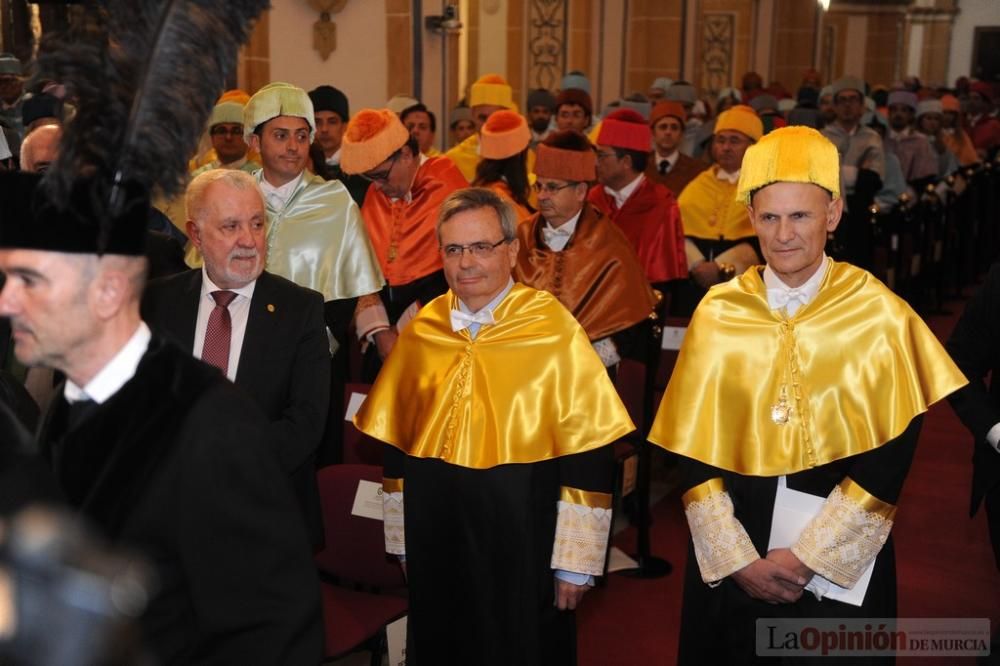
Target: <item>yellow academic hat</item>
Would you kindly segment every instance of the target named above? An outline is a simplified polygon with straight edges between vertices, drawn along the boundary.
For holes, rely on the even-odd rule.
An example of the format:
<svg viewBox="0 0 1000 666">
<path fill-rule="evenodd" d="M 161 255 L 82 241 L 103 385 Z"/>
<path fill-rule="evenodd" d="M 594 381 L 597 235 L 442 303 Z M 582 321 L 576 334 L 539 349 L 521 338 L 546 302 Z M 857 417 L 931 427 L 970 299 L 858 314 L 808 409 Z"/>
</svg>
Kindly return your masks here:
<svg viewBox="0 0 1000 666">
<path fill-rule="evenodd" d="M 746 150 L 742 163 L 736 199 L 749 205 L 751 194 L 757 189 L 776 182 L 812 183 L 830 192 L 835 199 L 840 196 L 840 172 L 839 157 L 836 147 L 818 131 L 806 126 L 790 126 L 770 132 Z"/>
</svg>

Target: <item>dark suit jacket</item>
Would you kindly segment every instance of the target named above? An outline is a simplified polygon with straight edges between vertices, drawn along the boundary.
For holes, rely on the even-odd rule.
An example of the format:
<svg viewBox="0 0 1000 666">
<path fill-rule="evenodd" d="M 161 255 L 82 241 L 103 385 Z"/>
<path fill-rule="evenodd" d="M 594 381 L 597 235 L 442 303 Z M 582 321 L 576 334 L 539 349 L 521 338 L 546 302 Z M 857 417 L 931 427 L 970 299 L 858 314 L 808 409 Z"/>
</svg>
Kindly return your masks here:
<svg viewBox="0 0 1000 666">
<path fill-rule="evenodd" d="M 650 158 L 647 165 L 646 176 L 653 181 L 665 185 L 673 193 L 675 197 L 679 196 L 684 187 L 703 171 L 710 166 L 707 162 L 679 153 L 678 159 L 671 171 L 664 175 L 659 174 L 658 169 L 657 156 L 655 150 L 650 153 Z"/>
<path fill-rule="evenodd" d="M 271 423 L 270 440 L 275 447 L 283 468 L 288 473 L 303 510 L 310 537 L 314 544 L 321 543 L 322 527 L 315 473 L 315 455 L 321 440 L 328 411 L 330 378 L 329 342 L 325 334 L 322 295 L 264 271 L 257 280 L 252 299 L 235 384 L 245 390 L 262 409 Z M 143 317 L 152 328 L 175 340 L 186 350 L 192 351 L 202 283 L 202 269 L 196 269 L 149 283 L 143 299 Z"/>
<path fill-rule="evenodd" d="M 973 461 L 974 465 L 971 504 L 972 514 L 985 499 L 995 555 L 1000 568 L 1000 453 L 986 442 L 986 434 L 995 424 L 1000 423 L 1000 348 L 996 345 L 1000 336 L 1000 264 L 993 264 L 984 284 L 969 301 L 946 347 L 956 363 L 969 380 L 969 384 L 948 397 L 956 413 L 975 438 Z M 993 372 L 989 388 L 985 384 L 986 374 Z"/>
<path fill-rule="evenodd" d="M 155 591 L 142 618 L 142 641 L 161 664 L 319 664 L 323 639 L 318 579 L 297 505 L 266 436 L 267 422 L 250 399 L 212 368 L 155 334 L 133 377 L 71 429 L 67 402 L 60 397 L 48 412 L 39 436 L 43 456 L 51 465 L 65 499 L 115 544 L 142 554 L 156 570 Z"/>
</svg>

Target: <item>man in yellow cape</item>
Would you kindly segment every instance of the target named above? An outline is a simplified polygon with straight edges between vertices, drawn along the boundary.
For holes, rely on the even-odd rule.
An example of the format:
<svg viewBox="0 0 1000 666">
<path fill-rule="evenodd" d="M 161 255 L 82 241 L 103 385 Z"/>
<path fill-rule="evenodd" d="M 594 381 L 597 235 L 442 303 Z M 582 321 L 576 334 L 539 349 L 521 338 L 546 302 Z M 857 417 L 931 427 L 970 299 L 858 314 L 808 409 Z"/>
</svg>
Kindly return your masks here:
<svg viewBox="0 0 1000 666">
<path fill-rule="evenodd" d="M 751 663 L 759 651 L 775 647 L 754 632 L 758 618 L 892 618 L 896 612 L 895 568 L 891 534 L 897 501 L 915 449 L 923 411 L 967 382 L 923 321 L 900 299 L 864 270 L 828 259 L 824 252 L 827 235 L 836 228 L 843 210 L 836 147 L 817 132 L 804 126 L 775 130 L 745 152 L 736 197 L 745 204 L 767 265 L 754 267 L 729 282 L 713 287 L 697 308 L 648 439 L 681 456 L 685 511 L 692 536 L 684 592 L 679 663 Z M 793 527 L 786 510 L 803 511 L 805 499 L 791 491 L 814 495 L 820 508 L 807 510 L 803 522 Z M 861 606 L 836 600 L 857 585 Z"/>
<path fill-rule="evenodd" d="M 383 497 L 386 550 L 405 559 L 409 588 L 408 663 L 420 666 L 554 666 L 575 664 L 575 619 L 572 611 L 603 568 L 611 517 L 613 467 L 609 444 L 634 428 L 584 330 L 554 296 L 513 282 L 510 276 L 518 251 L 515 212 L 505 200 L 488 188 L 470 188 L 453 193 L 442 205 L 437 232 L 450 291 L 425 305 L 402 333 L 354 421 L 361 431 L 385 443 Z"/>
</svg>

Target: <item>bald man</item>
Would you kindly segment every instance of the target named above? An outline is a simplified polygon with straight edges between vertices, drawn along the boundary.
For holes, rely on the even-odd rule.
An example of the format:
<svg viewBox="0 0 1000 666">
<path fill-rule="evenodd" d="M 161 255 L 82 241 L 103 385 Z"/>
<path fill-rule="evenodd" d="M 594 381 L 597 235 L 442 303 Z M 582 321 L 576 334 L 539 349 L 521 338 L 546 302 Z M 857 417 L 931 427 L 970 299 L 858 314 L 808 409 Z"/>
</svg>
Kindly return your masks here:
<svg viewBox="0 0 1000 666">
<path fill-rule="evenodd" d="M 62 134 L 62 128 L 54 123 L 37 127 L 27 135 L 22 144 L 20 158 L 22 171 L 36 173 L 43 173 L 56 158 L 58 154 L 59 144 Z"/>
</svg>

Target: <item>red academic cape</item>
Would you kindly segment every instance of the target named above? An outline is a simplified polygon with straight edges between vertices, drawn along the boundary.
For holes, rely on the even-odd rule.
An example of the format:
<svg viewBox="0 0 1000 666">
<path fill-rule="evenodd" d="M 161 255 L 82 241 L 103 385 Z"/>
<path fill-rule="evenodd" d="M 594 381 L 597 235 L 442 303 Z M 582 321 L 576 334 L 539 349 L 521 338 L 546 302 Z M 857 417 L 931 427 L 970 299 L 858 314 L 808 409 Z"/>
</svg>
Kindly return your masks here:
<svg viewBox="0 0 1000 666">
<path fill-rule="evenodd" d="M 467 182 L 453 162 L 445 157 L 434 157 L 426 160 L 418 169 L 411 187 L 411 200 L 398 199 L 394 202 L 376 188 L 370 188 L 361 211 L 367 231 L 384 275 L 390 286 L 404 285 L 442 269 L 442 261 L 439 253 L 436 226 L 439 208 L 444 199 L 455 190 L 469 186 Z"/>
<path fill-rule="evenodd" d="M 615 201 L 599 183 L 590 189 L 588 201 L 615 222 L 628 239 L 635 251 L 649 281 L 654 284 L 688 277 L 684 237 L 679 208 L 675 197 L 666 187 L 652 181 L 647 177 L 629 197 L 622 208 L 617 208 Z"/>
</svg>

